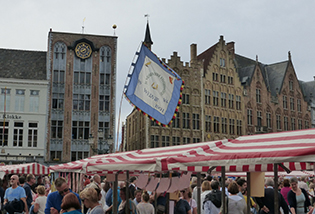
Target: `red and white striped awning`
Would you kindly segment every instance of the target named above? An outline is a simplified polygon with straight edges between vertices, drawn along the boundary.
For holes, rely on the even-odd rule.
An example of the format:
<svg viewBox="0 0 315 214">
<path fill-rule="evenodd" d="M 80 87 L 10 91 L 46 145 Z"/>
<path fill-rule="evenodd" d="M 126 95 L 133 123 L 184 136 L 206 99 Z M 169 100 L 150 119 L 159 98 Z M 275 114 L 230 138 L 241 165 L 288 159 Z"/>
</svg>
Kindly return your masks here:
<svg viewBox="0 0 315 214">
<path fill-rule="evenodd" d="M 50 172 L 49 168 L 45 166 L 38 163 L 26 163 L 26 164 L 8 165 L 6 165 L 0 166 L 0 170 L 1 174 L 32 174 L 37 176 L 38 175 L 46 175 L 50 173 Z"/>
<path fill-rule="evenodd" d="M 78 172 L 91 174 L 96 173 L 103 174 L 128 171 L 131 172 L 154 172 L 177 171 L 206 172 L 210 169 L 218 168 L 214 171 L 219 171 L 221 166 L 225 166 L 227 171 L 235 172 L 240 171 L 273 171 L 273 163 L 281 163 L 291 170 L 309 170 L 313 167 L 307 162 L 315 162 L 315 129 L 304 130 L 257 135 L 243 136 L 233 140 L 226 140 L 198 143 L 168 147 L 156 148 L 109 154 L 94 156 L 86 159 L 50 167 L 52 171 L 73 172 Z M 279 172 L 283 169 L 279 167 Z"/>
</svg>

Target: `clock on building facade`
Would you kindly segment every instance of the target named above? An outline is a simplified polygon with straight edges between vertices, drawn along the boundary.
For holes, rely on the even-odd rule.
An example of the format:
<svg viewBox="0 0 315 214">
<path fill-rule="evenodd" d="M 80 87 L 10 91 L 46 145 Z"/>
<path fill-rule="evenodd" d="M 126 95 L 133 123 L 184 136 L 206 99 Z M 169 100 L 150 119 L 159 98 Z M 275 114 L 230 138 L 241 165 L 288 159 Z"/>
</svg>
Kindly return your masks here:
<svg viewBox="0 0 315 214">
<path fill-rule="evenodd" d="M 78 43 L 75 48 L 75 52 L 77 57 L 82 59 L 86 59 L 90 57 L 92 53 L 92 49 L 90 45 L 85 42 L 80 42 L 82 43 Z"/>
</svg>

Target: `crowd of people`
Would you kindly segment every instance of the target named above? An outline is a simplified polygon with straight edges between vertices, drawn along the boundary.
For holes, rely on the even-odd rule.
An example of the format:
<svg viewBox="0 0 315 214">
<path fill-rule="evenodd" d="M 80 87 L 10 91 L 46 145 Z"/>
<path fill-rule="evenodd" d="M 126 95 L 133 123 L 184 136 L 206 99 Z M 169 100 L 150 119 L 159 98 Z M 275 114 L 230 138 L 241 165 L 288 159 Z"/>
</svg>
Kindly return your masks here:
<svg viewBox="0 0 315 214">
<path fill-rule="evenodd" d="M 113 206 L 113 183 L 105 180 L 102 181 L 100 176 L 96 174 L 91 178 L 86 175 L 83 182 L 83 189 L 78 193 L 74 192 L 69 188 L 67 180 L 62 177 L 55 179 L 54 184 L 56 191 L 51 191 L 51 187 L 49 178 L 40 176 L 36 178 L 33 174 L 29 174 L 25 176 L 11 175 L 8 184 L 4 179 L 0 187 L 1 209 L 10 214 L 22 213 L 33 214 L 112 214 L 114 209 Z M 203 179 L 200 192 L 198 190 L 196 177 L 191 177 L 191 185 L 175 193 L 175 198 L 169 199 L 169 194 L 150 192 L 137 188 L 136 182 L 136 178 L 132 177 L 129 182 L 118 181 L 117 206 L 118 214 L 125 214 L 127 209 L 132 214 L 155 214 L 156 210 L 158 214 L 168 213 L 173 209 L 175 214 L 197 214 L 197 202 L 201 199 L 201 214 L 219 214 L 223 213 L 221 196 L 223 190 L 226 196 L 225 201 L 225 209 L 227 214 L 243 214 L 247 213 L 247 181 L 243 178 L 236 179 L 228 178 L 223 181 L 217 177 L 208 176 Z M 308 180 L 308 177 L 303 177 L 299 179 L 292 177 L 289 179 L 282 179 L 278 184 L 278 196 L 280 213 L 285 214 L 315 214 L 315 210 L 313 206 L 314 200 L 314 195 L 315 179 Z M 250 198 L 250 212 L 254 214 L 271 214 L 275 213 L 274 200 L 275 195 L 274 190 L 274 181 L 271 177 L 265 179 L 264 197 L 260 197 Z M 172 208 L 169 207 L 168 200 L 173 200 Z M 225 190 L 222 189 L 222 182 L 225 182 Z"/>
</svg>

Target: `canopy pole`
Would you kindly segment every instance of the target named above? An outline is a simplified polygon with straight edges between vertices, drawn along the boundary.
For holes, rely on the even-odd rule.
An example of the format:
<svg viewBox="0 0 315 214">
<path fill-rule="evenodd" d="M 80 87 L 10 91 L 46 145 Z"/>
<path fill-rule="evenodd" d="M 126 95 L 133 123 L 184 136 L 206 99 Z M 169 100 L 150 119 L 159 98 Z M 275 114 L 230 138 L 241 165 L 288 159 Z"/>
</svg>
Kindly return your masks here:
<svg viewBox="0 0 315 214">
<path fill-rule="evenodd" d="M 278 165 L 276 162 L 274 165 L 274 206 L 275 214 L 279 214 L 279 202 L 278 187 Z"/>
<path fill-rule="evenodd" d="M 222 209 L 222 213 L 226 213 L 226 207 L 225 192 L 225 166 L 222 166 L 221 169 L 221 181 L 222 189 L 221 193 Z"/>
<path fill-rule="evenodd" d="M 112 207 L 113 213 L 118 213 L 118 176 L 119 172 L 118 171 L 115 175 L 114 187 L 113 196 L 113 209 Z"/>
<path fill-rule="evenodd" d="M 247 202 L 247 214 L 248 214 L 252 213 L 250 212 L 251 204 L 251 200 L 250 196 L 251 198 L 250 189 L 250 184 L 251 186 L 250 181 L 250 172 L 247 172 L 247 176 L 246 180 L 247 184 L 247 199 L 246 204 Z"/>
<path fill-rule="evenodd" d="M 199 171 L 197 174 L 197 213 L 200 214 L 201 214 L 201 174 Z"/>
<path fill-rule="evenodd" d="M 126 198 L 125 211 L 126 213 L 130 213 L 129 200 L 129 170 L 127 170 L 126 173 Z"/>
</svg>

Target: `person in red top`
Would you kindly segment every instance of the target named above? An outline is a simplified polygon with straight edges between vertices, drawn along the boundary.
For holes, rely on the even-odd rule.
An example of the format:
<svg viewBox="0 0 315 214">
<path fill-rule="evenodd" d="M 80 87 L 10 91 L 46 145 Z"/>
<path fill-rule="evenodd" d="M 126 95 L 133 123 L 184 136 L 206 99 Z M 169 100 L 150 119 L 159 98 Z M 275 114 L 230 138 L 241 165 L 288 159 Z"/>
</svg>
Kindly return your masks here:
<svg viewBox="0 0 315 214">
<path fill-rule="evenodd" d="M 283 182 L 284 187 L 282 188 L 280 192 L 283 196 L 287 204 L 289 205 L 289 203 L 287 197 L 288 192 L 291 190 L 290 186 L 289 179 L 284 179 Z"/>
<path fill-rule="evenodd" d="M 85 180 L 83 186 L 84 184 L 84 188 L 85 187 L 89 184 L 91 183 L 88 175 L 85 175 Z"/>
</svg>

